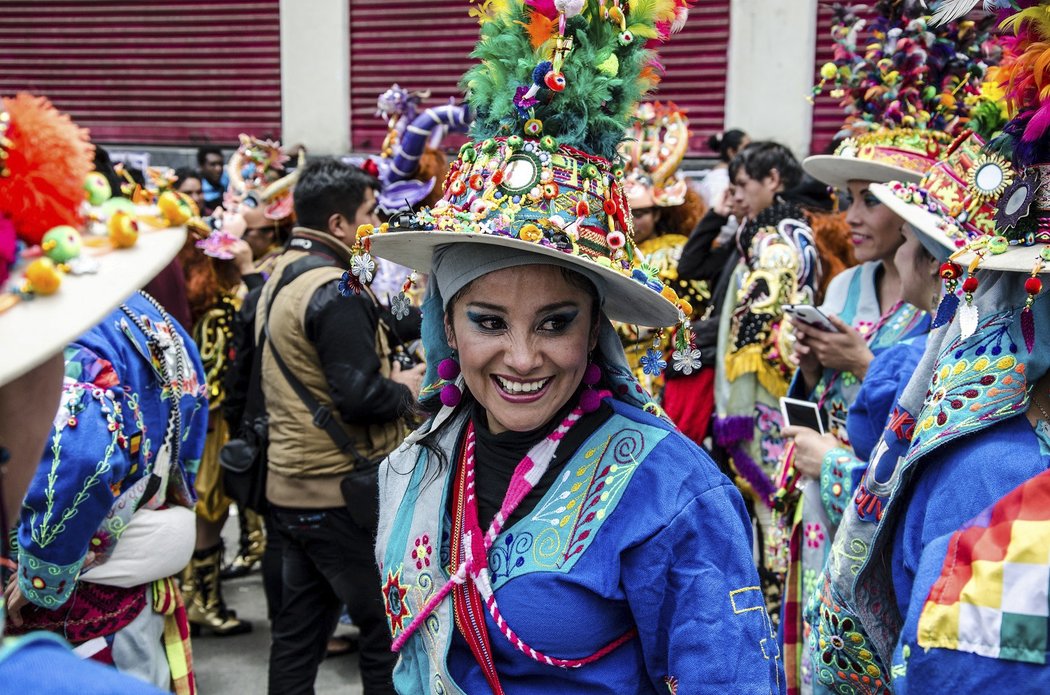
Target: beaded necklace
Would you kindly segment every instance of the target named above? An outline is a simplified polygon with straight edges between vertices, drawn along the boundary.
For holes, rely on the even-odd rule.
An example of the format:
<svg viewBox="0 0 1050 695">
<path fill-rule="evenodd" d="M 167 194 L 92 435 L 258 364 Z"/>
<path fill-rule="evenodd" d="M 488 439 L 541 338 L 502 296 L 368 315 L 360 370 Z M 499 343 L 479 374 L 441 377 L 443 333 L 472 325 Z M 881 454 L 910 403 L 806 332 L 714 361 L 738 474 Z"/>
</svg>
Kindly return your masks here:
<svg viewBox="0 0 1050 695">
<path fill-rule="evenodd" d="M 170 316 L 157 300 L 147 293 L 140 290 L 139 294 L 151 304 L 159 313 L 167 329 L 167 333 L 152 329 L 133 311 L 125 303 L 120 305 L 121 310 L 146 338 L 151 354 L 158 355 L 156 360 L 162 383 L 161 394 L 166 386 L 171 389 L 170 397 L 171 405 L 168 415 L 166 431 L 161 449 L 164 453 L 158 457 L 147 492 L 142 498 L 142 505 L 150 500 L 159 489 L 166 475 L 171 460 L 179 461 L 181 441 L 181 411 L 180 407 L 186 375 L 186 367 L 183 357 L 183 352 L 177 345 L 178 334 Z M 166 357 L 170 349 L 174 349 L 175 373 L 170 373 Z"/>
</svg>

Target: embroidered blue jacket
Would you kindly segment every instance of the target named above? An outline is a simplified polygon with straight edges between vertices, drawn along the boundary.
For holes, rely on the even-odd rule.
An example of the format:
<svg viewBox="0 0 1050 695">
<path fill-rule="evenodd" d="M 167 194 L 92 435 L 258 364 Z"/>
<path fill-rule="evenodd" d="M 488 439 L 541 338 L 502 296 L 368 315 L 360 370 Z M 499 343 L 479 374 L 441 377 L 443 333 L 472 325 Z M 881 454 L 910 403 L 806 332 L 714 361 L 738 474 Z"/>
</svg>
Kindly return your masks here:
<svg viewBox="0 0 1050 695">
<path fill-rule="evenodd" d="M 497 670 L 503 687 L 514 693 L 621 693 L 714 692 L 779 693 L 783 687 L 782 669 L 752 557 L 750 524 L 739 492 L 702 450 L 667 424 L 633 407 L 613 400 L 614 414 L 578 449 L 533 511 L 498 535 L 487 558 L 495 595 L 505 621 L 532 647 L 556 658 L 584 658 L 636 627 L 638 635 L 594 663 L 565 670 L 529 659 L 505 638 L 489 614 L 485 618 Z M 448 518 L 446 513 L 452 466 L 446 466 L 437 480 L 424 474 L 425 451 L 414 447 L 394 453 L 381 470 L 381 516 L 377 554 L 384 580 L 384 597 L 393 635 L 398 636 L 447 579 Z M 447 598 L 404 646 L 394 675 L 399 692 L 488 693 L 489 685 L 453 622 Z M 453 423 L 445 443 L 454 442 L 460 427 Z"/>
<path fill-rule="evenodd" d="M 165 438 L 173 384 L 162 384 L 158 360 L 166 358 L 170 375 L 176 374 L 176 353 L 184 364 L 181 403 L 180 459 L 172 462 L 167 493 L 170 503 L 192 506 L 188 475 L 194 474 L 203 450 L 207 424 L 206 384 L 199 355 L 189 335 L 173 320 L 176 335 L 171 335 L 158 310 L 139 293 L 125 303 L 162 342 L 171 341 L 173 347 L 153 355 L 147 339 L 119 307 L 65 350 L 65 379 L 59 408 L 39 467 L 26 493 L 18 527 L 19 586 L 28 601 L 51 610 L 64 604 L 72 593 L 87 551 L 106 555 L 117 542 L 121 531 L 144 490 Z M 111 509 L 126 492 L 126 513 L 111 515 Z"/>
<path fill-rule="evenodd" d="M 916 368 L 924 353 L 928 334 L 923 333 L 903 341 L 877 354 L 870 365 L 861 389 L 849 410 L 847 428 L 854 453 L 866 465 L 887 424 L 887 419 Z M 855 489 L 858 481 L 850 489 Z"/>
<path fill-rule="evenodd" d="M 941 574 L 952 534 L 1016 487 L 1050 467 L 1050 457 L 1041 451 L 1040 443 L 1024 413 L 984 429 L 977 435 L 956 440 L 933 452 L 926 461 L 894 531 L 892 566 L 894 593 L 905 624 L 895 651 L 892 668 L 894 692 L 898 695 L 909 693 L 955 692 L 962 693 L 992 692 L 1005 685 L 1024 686 L 1024 692 L 1050 692 L 1050 668 L 1046 667 L 1048 618 L 1047 583 L 1011 585 L 1011 569 L 997 569 L 1000 587 L 994 605 L 983 596 L 979 598 L 980 607 L 963 605 L 958 640 L 972 643 L 969 649 L 924 648 L 918 641 L 919 620 L 933 584 Z M 1000 631 L 1008 632 L 1009 610 L 1006 606 L 1011 591 L 1041 594 L 1041 616 L 1036 617 L 1035 630 L 1025 638 L 1042 657 L 1042 664 L 990 657 L 1000 643 Z M 1050 543 L 1043 543 L 1044 566 L 1039 574 L 1047 577 L 1046 556 Z M 965 611 L 972 610 L 974 619 L 968 621 Z M 986 655 L 975 654 L 973 650 L 987 650 Z"/>
</svg>

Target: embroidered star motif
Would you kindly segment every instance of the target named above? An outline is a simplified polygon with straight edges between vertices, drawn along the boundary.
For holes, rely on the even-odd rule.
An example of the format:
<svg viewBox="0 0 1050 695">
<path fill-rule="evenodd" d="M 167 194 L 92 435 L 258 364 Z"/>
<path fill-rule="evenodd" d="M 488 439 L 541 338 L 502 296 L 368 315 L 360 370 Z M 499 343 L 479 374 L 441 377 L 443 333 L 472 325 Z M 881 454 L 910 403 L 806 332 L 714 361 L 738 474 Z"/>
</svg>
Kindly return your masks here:
<svg viewBox="0 0 1050 695">
<path fill-rule="evenodd" d="M 406 600 L 409 588 L 400 583 L 401 567 L 396 573 L 388 572 L 386 582 L 383 589 L 384 601 L 384 607 L 391 626 L 391 630 L 394 635 L 404 630 L 404 622 L 410 615 Z"/>
</svg>

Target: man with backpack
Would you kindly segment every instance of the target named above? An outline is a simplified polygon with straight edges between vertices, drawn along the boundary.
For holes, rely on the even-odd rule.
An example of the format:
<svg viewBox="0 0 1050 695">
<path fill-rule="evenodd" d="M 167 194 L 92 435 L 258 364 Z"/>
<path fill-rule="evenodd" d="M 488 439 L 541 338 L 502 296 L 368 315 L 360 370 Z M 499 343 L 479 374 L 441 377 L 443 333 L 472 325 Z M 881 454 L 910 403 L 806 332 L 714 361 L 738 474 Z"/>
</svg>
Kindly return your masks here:
<svg viewBox="0 0 1050 695">
<path fill-rule="evenodd" d="M 394 692 L 390 678 L 394 662 L 372 549 L 377 518 L 374 465 L 401 442 L 406 432 L 403 418 L 419 392 L 424 366 L 405 369 L 390 357 L 397 340 L 414 336 L 397 336 L 391 318 L 369 291 L 345 298 L 336 287 L 348 267 L 359 224 L 379 224 L 374 212 L 377 181 L 354 167 L 324 158 L 304 166 L 295 187 L 294 205 L 299 224 L 259 297 L 255 327 L 261 350 L 261 382 L 268 422 L 268 470 L 266 490 L 271 526 L 281 537 L 283 591 L 273 621 L 269 673 L 270 693 L 310 693 L 341 603 L 346 605 L 353 621 L 360 629 L 360 665 L 365 695 Z"/>
</svg>

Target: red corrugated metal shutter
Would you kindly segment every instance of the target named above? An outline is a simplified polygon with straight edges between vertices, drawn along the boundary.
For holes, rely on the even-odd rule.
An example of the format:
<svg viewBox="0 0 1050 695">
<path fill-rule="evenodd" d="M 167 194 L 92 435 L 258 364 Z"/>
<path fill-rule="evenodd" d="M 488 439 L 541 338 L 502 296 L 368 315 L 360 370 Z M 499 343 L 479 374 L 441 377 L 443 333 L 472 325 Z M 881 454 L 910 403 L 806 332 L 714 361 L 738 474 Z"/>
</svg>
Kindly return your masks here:
<svg viewBox="0 0 1050 695">
<path fill-rule="evenodd" d="M 171 145 L 209 142 L 233 143 L 241 131 L 265 137 L 279 137 L 281 124 L 279 0 L 204 2 L 177 0 L 132 3 L 115 0 L 4 0 L 0 5 L 0 93 L 9 94 L 22 90 L 45 95 L 79 124 L 89 128 L 95 142 Z"/>
<path fill-rule="evenodd" d="M 464 0 L 349 0 L 350 38 L 351 144 L 356 151 L 378 152 L 387 133 L 386 123 L 375 115 L 377 98 L 395 82 L 407 90 L 431 90 L 431 98 L 423 103 L 427 106 L 447 103 L 449 97 L 462 98 L 457 82 L 473 61 L 468 57 L 478 39 L 480 30 L 477 19 L 468 15 L 469 4 Z M 461 136 L 450 136 L 445 143 L 455 148 L 466 140 Z"/>
<path fill-rule="evenodd" d="M 427 105 L 445 103 L 449 96 L 459 95 L 458 80 L 473 61 L 468 57 L 480 34 L 476 19 L 467 15 L 469 5 L 462 0 L 350 0 L 351 143 L 357 151 L 377 152 L 386 134 L 385 122 L 375 117 L 376 98 L 395 82 L 410 90 L 430 89 L 432 96 Z M 692 131 L 691 152 L 705 154 L 707 137 L 723 128 L 730 0 L 705 0 L 692 9 L 685 29 L 660 48 L 661 59 L 667 70 L 655 98 L 673 101 L 688 112 Z M 450 138 L 447 142 L 455 147 L 463 140 Z"/>
<path fill-rule="evenodd" d="M 654 97 L 662 101 L 673 101 L 687 113 L 690 124 L 690 155 L 711 156 L 706 143 L 711 134 L 724 130 L 726 79 L 730 26 L 730 0 L 699 0 L 690 10 L 688 20 L 683 30 L 658 48 L 660 59 L 667 70 Z"/>
<path fill-rule="evenodd" d="M 841 127 L 844 120 L 844 112 L 839 103 L 840 99 L 832 98 L 825 89 L 821 94 L 815 97 L 813 109 L 812 136 L 810 149 L 812 154 L 823 153 Z M 832 59 L 833 43 L 830 33 L 833 14 L 833 3 L 818 2 L 817 13 L 816 48 L 816 67 L 814 73 L 814 85 L 818 84 L 820 79 L 819 72 L 821 66 Z"/>
</svg>

